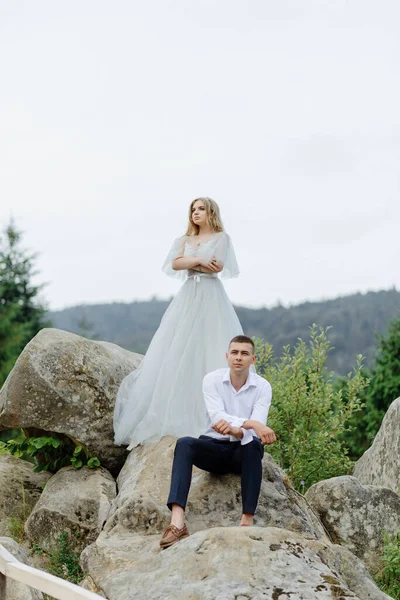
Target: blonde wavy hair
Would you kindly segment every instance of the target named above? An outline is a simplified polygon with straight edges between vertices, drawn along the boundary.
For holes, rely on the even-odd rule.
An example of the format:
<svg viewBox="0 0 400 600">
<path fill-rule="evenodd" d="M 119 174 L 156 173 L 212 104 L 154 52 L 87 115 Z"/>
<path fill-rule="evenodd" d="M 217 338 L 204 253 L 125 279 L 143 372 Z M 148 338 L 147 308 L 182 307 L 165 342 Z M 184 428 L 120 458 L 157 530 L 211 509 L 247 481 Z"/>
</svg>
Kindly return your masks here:
<svg viewBox="0 0 400 600">
<path fill-rule="evenodd" d="M 191 236 L 198 235 L 200 229 L 198 225 L 193 222 L 192 217 L 192 209 L 195 202 L 200 201 L 204 203 L 210 226 L 214 232 L 220 232 L 224 231 L 219 209 L 218 205 L 215 201 L 208 197 L 199 197 L 192 201 L 189 208 L 189 221 L 187 230 L 185 236 Z"/>
</svg>

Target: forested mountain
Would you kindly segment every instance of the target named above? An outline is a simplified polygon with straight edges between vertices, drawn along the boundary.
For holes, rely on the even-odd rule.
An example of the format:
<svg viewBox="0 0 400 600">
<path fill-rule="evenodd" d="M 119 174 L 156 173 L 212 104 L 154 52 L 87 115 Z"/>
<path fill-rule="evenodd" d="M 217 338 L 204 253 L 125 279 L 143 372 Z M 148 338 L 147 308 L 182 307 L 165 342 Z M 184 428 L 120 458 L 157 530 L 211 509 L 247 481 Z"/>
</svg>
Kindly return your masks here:
<svg viewBox="0 0 400 600">
<path fill-rule="evenodd" d="M 362 293 L 319 302 L 308 302 L 287 308 L 282 306 L 255 309 L 236 306 L 236 310 L 246 334 L 259 337 L 272 344 L 277 355 L 284 345 L 296 343 L 297 338 L 308 339 L 309 326 L 313 324 L 332 327 L 328 336 L 334 347 L 330 357 L 328 367 L 344 375 L 354 366 L 356 355 L 360 353 L 366 357 L 366 364 L 373 365 L 376 345 L 376 334 L 384 334 L 391 319 L 395 316 L 400 316 L 400 292 L 394 290 Z M 144 353 L 170 301 L 153 299 L 148 301 L 137 301 L 130 303 L 116 303 L 93 305 L 82 305 L 48 313 L 53 326 L 89 337 L 113 342 L 129 350 Z"/>
</svg>

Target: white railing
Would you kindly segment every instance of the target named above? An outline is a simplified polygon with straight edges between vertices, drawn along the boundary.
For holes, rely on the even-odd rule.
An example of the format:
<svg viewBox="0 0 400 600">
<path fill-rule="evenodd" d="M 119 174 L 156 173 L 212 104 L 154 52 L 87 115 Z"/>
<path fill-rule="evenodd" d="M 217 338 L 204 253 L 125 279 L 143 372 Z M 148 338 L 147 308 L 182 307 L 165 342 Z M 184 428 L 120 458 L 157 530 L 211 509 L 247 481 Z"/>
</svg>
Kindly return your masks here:
<svg viewBox="0 0 400 600">
<path fill-rule="evenodd" d="M 52 575 L 48 573 L 21 563 L 0 544 L 0 600 L 6 600 L 7 579 L 9 578 L 29 586 L 44 593 L 49 595 L 58 600 L 105 600 L 101 596 L 84 589 L 74 584 Z"/>
</svg>

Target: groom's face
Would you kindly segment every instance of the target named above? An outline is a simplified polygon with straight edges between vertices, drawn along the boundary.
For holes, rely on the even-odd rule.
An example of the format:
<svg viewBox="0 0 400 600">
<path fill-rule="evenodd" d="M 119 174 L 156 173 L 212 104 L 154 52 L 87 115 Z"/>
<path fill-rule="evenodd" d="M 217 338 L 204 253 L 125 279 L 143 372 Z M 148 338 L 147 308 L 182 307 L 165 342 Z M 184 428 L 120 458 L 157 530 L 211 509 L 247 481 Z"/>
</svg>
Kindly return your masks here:
<svg viewBox="0 0 400 600">
<path fill-rule="evenodd" d="M 251 344 L 246 343 L 232 342 L 226 355 L 228 365 L 231 370 L 236 373 L 240 373 L 248 369 L 255 361 L 256 357 L 253 353 L 253 348 Z"/>
</svg>

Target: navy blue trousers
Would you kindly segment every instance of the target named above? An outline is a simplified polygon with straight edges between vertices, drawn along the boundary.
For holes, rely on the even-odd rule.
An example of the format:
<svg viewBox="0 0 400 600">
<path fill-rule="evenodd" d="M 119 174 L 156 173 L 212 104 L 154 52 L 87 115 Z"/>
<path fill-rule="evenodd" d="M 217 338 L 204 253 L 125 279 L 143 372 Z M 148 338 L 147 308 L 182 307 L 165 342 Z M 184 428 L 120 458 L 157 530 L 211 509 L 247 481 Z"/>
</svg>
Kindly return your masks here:
<svg viewBox="0 0 400 600">
<path fill-rule="evenodd" d="M 199 438 L 185 437 L 178 439 L 176 445 L 172 471 L 170 493 L 168 498 L 167 505 L 170 509 L 174 503 L 185 509 L 191 482 L 193 465 L 205 471 L 215 474 L 225 474 L 232 473 L 241 475 L 241 486 L 243 513 L 255 514 L 261 486 L 262 474 L 262 459 L 264 452 L 264 448 L 259 439 L 253 437 L 253 441 L 243 445 L 239 442 L 232 442 L 207 436 L 200 436 Z"/>
</svg>

